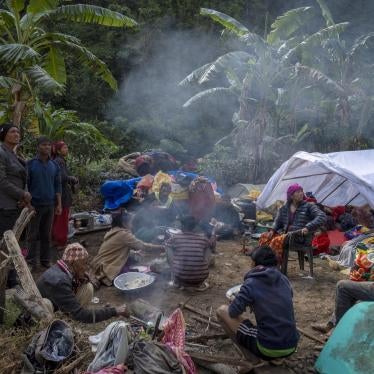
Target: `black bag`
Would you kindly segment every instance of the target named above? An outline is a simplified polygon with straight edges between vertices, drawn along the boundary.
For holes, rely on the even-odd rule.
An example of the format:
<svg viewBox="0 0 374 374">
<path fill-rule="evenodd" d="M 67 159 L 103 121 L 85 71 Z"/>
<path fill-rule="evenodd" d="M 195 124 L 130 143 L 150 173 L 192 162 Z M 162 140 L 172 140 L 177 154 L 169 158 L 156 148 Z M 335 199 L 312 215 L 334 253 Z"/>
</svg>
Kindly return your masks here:
<svg viewBox="0 0 374 374">
<path fill-rule="evenodd" d="M 68 324 L 61 320 L 53 320 L 46 329 L 34 335 L 31 342 L 22 356 L 24 363 L 23 374 L 46 373 L 51 373 L 65 360 L 72 354 L 74 347 L 74 338 L 72 329 Z"/>
</svg>

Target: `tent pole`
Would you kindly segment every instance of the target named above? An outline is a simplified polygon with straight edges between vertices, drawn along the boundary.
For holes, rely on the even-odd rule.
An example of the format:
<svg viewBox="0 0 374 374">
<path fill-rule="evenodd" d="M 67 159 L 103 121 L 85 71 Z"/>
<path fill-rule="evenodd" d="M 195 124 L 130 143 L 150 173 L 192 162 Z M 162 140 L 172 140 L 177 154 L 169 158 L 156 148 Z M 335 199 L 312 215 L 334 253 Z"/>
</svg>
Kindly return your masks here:
<svg viewBox="0 0 374 374">
<path fill-rule="evenodd" d="M 308 177 L 324 175 L 333 174 L 332 172 L 327 172 L 325 173 L 321 173 L 308 175 L 292 177 L 286 178 L 282 178 L 281 182 L 282 181 L 286 181 L 295 179 L 299 179 Z"/>
<path fill-rule="evenodd" d="M 343 181 L 335 188 L 326 196 L 321 200 L 320 201 L 321 204 L 323 202 L 330 196 L 339 188 L 348 180 L 346 179 Z"/>
<path fill-rule="evenodd" d="M 356 195 L 345 204 L 345 206 L 349 205 L 350 203 L 360 195 L 360 193 L 357 193 Z"/>
</svg>

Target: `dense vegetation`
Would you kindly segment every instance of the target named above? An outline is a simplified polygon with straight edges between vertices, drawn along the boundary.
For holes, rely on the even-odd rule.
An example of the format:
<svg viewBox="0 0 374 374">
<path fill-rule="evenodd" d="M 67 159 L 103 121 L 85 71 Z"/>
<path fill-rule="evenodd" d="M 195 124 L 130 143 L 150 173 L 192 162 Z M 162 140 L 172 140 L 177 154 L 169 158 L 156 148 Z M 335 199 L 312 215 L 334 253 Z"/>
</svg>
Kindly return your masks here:
<svg viewBox="0 0 374 374">
<path fill-rule="evenodd" d="M 8 0 L 3 3 L 0 18 L 1 41 L 0 50 L 0 121 L 13 120 L 20 123 L 24 132 L 24 151 L 30 153 L 34 135 L 44 133 L 55 139 L 63 137 L 71 144 L 74 167 L 80 167 L 79 173 L 92 169 L 94 173 L 108 168 L 106 158 L 114 159 L 131 151 L 149 148 L 161 148 L 174 154 L 181 159 L 202 158 L 201 167 L 228 184 L 240 181 L 264 181 L 279 163 L 294 152 L 301 149 L 323 152 L 370 147 L 373 133 L 373 102 L 372 36 L 371 29 L 374 3 L 368 0 L 290 0 L 286 1 L 240 0 L 227 1 L 219 0 L 133 0 L 87 0 L 88 5 L 78 5 L 81 1 Z M 218 14 L 208 10 L 201 12 L 199 8 L 214 9 Z M 190 73 L 204 64 L 204 69 Z"/>
</svg>

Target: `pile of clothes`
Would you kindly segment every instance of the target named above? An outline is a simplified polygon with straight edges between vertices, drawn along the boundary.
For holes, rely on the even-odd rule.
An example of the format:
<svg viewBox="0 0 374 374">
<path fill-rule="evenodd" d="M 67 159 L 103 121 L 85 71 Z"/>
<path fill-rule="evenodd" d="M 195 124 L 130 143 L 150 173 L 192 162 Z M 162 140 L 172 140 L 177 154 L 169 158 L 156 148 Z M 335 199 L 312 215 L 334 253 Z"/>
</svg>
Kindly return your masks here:
<svg viewBox="0 0 374 374">
<path fill-rule="evenodd" d="M 135 334 L 130 324 L 122 321 L 114 322 L 107 326 L 106 329 L 96 336 L 91 336 L 90 341 L 96 354 L 94 359 L 90 364 L 85 374 L 123 374 L 129 369 L 138 374 L 150 374 L 154 373 L 165 374 L 173 373 L 174 374 L 196 374 L 197 370 L 190 356 L 184 351 L 185 339 L 185 323 L 183 315 L 180 309 L 176 309 L 163 325 L 163 333 L 160 341 L 151 340 L 147 335 L 140 336 Z"/>
</svg>

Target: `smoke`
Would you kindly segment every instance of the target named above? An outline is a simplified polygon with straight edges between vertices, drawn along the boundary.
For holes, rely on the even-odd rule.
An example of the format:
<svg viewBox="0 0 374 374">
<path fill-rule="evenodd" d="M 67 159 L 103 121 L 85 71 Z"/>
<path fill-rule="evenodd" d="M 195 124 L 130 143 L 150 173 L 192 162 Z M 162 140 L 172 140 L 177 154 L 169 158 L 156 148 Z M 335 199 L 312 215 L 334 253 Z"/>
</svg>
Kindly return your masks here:
<svg viewBox="0 0 374 374">
<path fill-rule="evenodd" d="M 192 109 L 183 109 L 183 103 L 203 87 L 181 87 L 177 84 L 187 76 L 190 72 L 204 64 L 215 59 L 226 51 L 227 47 L 220 39 L 216 30 L 212 32 L 202 28 L 195 28 L 191 30 L 174 30 L 168 27 L 164 31 L 145 29 L 139 34 L 135 43 L 139 53 L 133 54 L 133 58 L 136 63 L 127 76 L 123 77 L 119 93 L 111 103 L 108 117 L 118 125 L 125 117 L 127 129 L 131 129 L 142 142 L 143 148 L 156 146 L 160 143 L 166 147 L 166 138 L 170 142 L 176 142 L 183 147 L 181 153 L 185 152 L 197 156 L 206 154 L 218 138 L 225 135 L 232 125 L 231 120 L 235 102 L 231 101 L 219 106 L 213 101 L 196 106 Z M 173 144 L 173 148 L 178 148 L 177 144 Z"/>
</svg>

